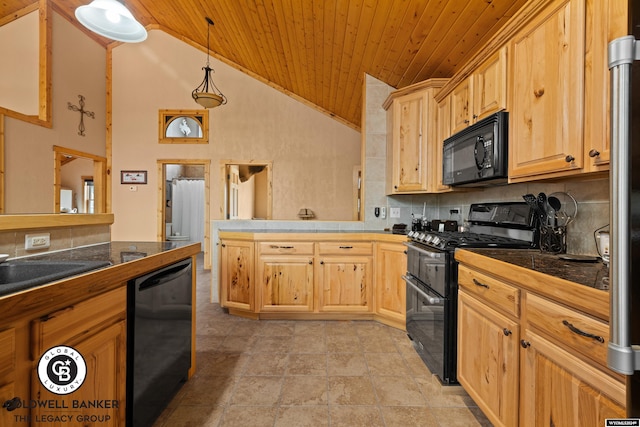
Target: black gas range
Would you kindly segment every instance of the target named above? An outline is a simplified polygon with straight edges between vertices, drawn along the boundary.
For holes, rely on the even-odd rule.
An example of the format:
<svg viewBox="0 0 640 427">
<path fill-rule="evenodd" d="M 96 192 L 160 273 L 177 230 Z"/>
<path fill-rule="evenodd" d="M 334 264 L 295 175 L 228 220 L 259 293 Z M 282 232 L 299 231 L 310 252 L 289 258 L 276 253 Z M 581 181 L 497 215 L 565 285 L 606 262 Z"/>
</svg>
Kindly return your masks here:
<svg viewBox="0 0 640 427">
<path fill-rule="evenodd" d="M 411 231 L 408 235 L 410 241 L 405 243 L 407 247 L 407 274 L 403 276 L 407 287 L 406 328 L 416 350 L 432 373 L 436 375 L 443 384 L 457 384 L 456 371 L 457 349 L 457 263 L 454 256 L 455 248 L 496 248 L 529 249 L 538 247 L 538 235 L 537 218 L 528 203 L 515 202 L 513 203 L 493 203 L 471 204 L 468 218 L 468 231 Z"/>
</svg>

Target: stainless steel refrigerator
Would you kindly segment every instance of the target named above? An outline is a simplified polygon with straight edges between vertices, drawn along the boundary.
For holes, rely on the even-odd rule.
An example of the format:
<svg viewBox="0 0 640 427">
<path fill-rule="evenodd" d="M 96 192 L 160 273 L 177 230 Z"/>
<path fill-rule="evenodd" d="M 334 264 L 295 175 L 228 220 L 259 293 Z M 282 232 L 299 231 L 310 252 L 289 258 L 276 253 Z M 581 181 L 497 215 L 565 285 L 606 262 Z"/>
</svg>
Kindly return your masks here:
<svg viewBox="0 0 640 427">
<path fill-rule="evenodd" d="M 609 45 L 608 59 L 611 76 L 611 121 L 610 200 L 611 239 L 610 290 L 611 305 L 610 326 L 610 341 L 608 345 L 608 364 L 610 368 L 627 376 L 627 417 L 640 418 L 640 0 L 629 0 L 629 35 L 612 41 Z"/>
</svg>

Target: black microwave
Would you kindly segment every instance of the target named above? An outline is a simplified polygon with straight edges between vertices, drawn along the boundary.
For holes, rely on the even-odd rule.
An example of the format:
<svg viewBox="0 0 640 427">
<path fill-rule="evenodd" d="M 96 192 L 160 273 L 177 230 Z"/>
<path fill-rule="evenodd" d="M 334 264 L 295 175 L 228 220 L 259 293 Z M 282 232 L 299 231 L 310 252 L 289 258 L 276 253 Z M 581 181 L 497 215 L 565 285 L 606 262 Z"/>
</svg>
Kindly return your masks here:
<svg viewBox="0 0 640 427">
<path fill-rule="evenodd" d="M 508 112 L 502 111 L 485 118 L 452 136 L 444 140 L 443 151 L 443 184 L 455 186 L 456 185 L 479 186 L 484 184 L 506 182 L 507 177 L 508 117 Z"/>
</svg>

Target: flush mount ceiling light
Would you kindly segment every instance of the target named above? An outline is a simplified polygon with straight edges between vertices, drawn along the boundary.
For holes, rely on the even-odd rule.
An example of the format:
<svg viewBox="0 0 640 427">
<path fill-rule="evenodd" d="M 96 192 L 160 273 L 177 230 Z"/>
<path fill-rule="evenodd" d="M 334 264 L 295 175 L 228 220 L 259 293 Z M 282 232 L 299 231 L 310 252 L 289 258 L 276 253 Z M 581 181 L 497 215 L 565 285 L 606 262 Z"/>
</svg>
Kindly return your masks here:
<svg viewBox="0 0 640 427">
<path fill-rule="evenodd" d="M 136 20 L 128 9 L 119 0 L 94 0 L 88 5 L 78 7 L 75 11 L 75 16 L 81 24 L 90 30 L 102 36 L 115 40 L 123 42 L 143 42 L 147 37 L 147 33 L 145 28 Z"/>
<path fill-rule="evenodd" d="M 210 68 L 209 55 L 209 32 L 210 28 L 214 23 L 209 17 L 204 17 L 208 24 L 207 29 L 207 59 L 206 66 L 202 68 L 205 72 L 204 78 L 201 84 L 197 88 L 192 91 L 192 97 L 198 104 L 205 108 L 213 108 L 227 103 L 227 99 L 220 91 L 215 84 L 211 76 L 212 68 Z"/>
</svg>

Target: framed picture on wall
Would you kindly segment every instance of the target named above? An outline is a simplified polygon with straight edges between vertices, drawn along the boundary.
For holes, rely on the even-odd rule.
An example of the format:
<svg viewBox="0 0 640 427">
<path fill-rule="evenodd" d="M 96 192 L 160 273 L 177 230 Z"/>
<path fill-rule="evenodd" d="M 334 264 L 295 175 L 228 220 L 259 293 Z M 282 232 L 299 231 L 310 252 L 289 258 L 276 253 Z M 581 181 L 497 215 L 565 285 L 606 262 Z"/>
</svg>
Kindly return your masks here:
<svg viewBox="0 0 640 427">
<path fill-rule="evenodd" d="M 142 171 L 122 170 L 121 173 L 121 184 L 147 184 L 147 171 Z"/>
<path fill-rule="evenodd" d="M 208 144 L 208 136 L 209 114 L 208 110 L 159 110 L 159 143 L 164 144 Z"/>
</svg>

